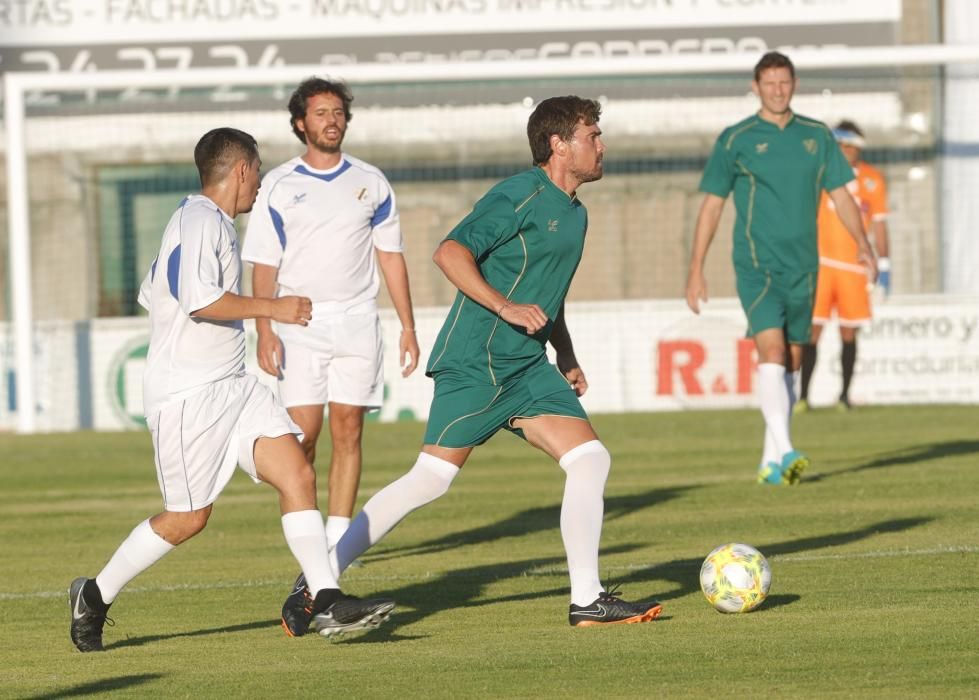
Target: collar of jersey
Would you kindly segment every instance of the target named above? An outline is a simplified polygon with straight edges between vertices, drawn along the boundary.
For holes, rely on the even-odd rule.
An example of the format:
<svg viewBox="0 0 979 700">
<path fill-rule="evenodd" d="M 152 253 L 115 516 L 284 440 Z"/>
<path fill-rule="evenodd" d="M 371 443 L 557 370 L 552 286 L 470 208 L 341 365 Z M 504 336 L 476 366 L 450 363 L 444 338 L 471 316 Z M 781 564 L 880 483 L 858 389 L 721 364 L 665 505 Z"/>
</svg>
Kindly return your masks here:
<svg viewBox="0 0 979 700">
<path fill-rule="evenodd" d="M 352 166 L 345 158 L 341 156 L 341 160 L 339 164 L 330 170 L 320 170 L 313 168 L 302 161 L 294 168 L 294 172 L 313 177 L 328 182 L 333 181 Z"/>
<path fill-rule="evenodd" d="M 557 198 L 566 205 L 573 206 L 580 204 L 576 194 L 569 195 L 561 189 L 550 179 L 545 171 L 539 166 L 535 166 L 533 169 L 538 178 L 544 183 L 545 191 Z"/>
<path fill-rule="evenodd" d="M 758 124 L 779 132 L 785 132 L 794 126 L 797 120 L 797 115 L 792 111 L 791 117 L 784 127 L 780 127 L 774 123 L 763 118 L 758 113 L 754 114 Z"/>
<path fill-rule="evenodd" d="M 185 205 L 194 200 L 202 200 L 208 204 L 212 208 L 220 213 L 224 219 L 230 222 L 234 222 L 231 216 L 226 212 L 209 197 L 200 193 L 188 195 L 181 204 L 181 206 Z"/>
</svg>

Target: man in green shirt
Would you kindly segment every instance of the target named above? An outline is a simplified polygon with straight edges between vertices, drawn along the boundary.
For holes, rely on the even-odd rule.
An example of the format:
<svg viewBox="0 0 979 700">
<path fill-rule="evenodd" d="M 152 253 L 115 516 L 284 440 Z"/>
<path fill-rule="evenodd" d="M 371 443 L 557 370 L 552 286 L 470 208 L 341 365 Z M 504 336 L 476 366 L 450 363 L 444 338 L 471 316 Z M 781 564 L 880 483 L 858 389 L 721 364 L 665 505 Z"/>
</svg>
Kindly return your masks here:
<svg viewBox="0 0 979 700">
<path fill-rule="evenodd" d="M 703 265 L 727 196 L 733 192 L 736 211 L 733 254 L 738 295 L 748 319 L 747 335 L 754 340 L 758 358 L 758 393 L 766 428 L 764 448 L 758 475 L 759 483 L 795 485 L 810 461 L 792 446 L 789 428 L 803 346 L 809 338 L 818 263 L 816 219 L 821 192 L 826 189 L 843 223 L 859 247 L 861 260 L 876 277 L 875 258 L 865 235 L 859 209 L 845 186 L 854 175 L 827 125 L 794 113 L 789 106 L 797 83 L 793 63 L 783 53 L 767 52 L 755 66 L 752 88 L 762 104 L 757 113 L 721 132 L 706 166 L 699 188 L 705 194 L 697 220 L 686 290 L 686 302 L 696 314 L 708 297 Z"/>
<path fill-rule="evenodd" d="M 370 498 L 334 550 L 336 570 L 340 572 L 411 512 L 444 494 L 474 448 L 502 429 L 515 433 L 559 462 L 566 475 L 560 524 L 571 580 L 570 624 L 576 626 L 647 622 L 657 617 L 663 608 L 656 602 L 628 603 L 603 588 L 599 579 L 598 555 L 603 513 L 603 493 L 612 458 L 594 431 L 578 399 L 589 387 L 577 362 L 564 317 L 564 300 L 584 249 L 587 214 L 576 194 L 579 185 L 601 178 L 604 147 L 599 127 L 600 105 L 595 101 L 568 96 L 544 99 L 531 114 L 527 127 L 534 167 L 496 184 L 449 234 L 435 252 L 434 261 L 459 292 L 435 344 L 426 372 L 435 379 L 435 393 L 422 449 L 411 471 Z M 557 366 L 549 364 L 544 347 L 549 341 L 556 351 Z"/>
</svg>

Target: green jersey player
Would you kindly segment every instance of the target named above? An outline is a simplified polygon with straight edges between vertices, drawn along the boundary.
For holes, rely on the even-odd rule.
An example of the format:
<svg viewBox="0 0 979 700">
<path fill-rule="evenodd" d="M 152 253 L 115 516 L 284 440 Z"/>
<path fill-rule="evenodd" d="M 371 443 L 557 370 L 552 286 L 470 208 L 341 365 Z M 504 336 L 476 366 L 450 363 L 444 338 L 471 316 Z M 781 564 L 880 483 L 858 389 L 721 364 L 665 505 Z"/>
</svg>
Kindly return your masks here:
<svg viewBox="0 0 979 700">
<path fill-rule="evenodd" d="M 435 380 L 435 393 L 422 449 L 413 467 L 404 476 L 382 489 L 366 503 L 334 550 L 336 570 L 340 572 L 412 511 L 444 495 L 474 448 L 502 429 L 513 432 L 554 458 L 567 473 L 560 522 L 571 580 L 570 624 L 580 626 L 652 621 L 663 608 L 655 601 L 629 603 L 603 588 L 599 578 L 598 555 L 603 513 L 603 493 L 611 463 L 610 455 L 594 431 L 578 399 L 589 387 L 576 359 L 564 316 L 564 301 L 582 254 L 587 224 L 586 210 L 576 196 L 579 185 L 602 178 L 603 143 L 599 126 L 600 104 L 591 100 L 570 96 L 546 99 L 535 108 L 527 126 L 534 167 L 494 186 L 439 245 L 433 259 L 459 292 L 433 348 L 427 371 Z M 549 341 L 556 352 L 557 366 L 549 364 L 544 348 Z"/>
<path fill-rule="evenodd" d="M 816 221 L 821 192 L 826 189 L 873 277 L 876 273 L 874 258 L 864 232 L 860 212 L 845 186 L 854 176 L 829 128 L 823 123 L 794 113 L 789 106 L 796 86 L 794 67 L 787 55 L 769 51 L 755 66 L 752 88 L 762 104 L 758 113 L 724 130 L 718 138 L 699 185 L 705 195 L 697 220 L 686 291 L 687 304 L 697 314 L 708 293 L 703 265 L 727 196 L 733 192 L 736 212 L 733 253 L 738 295 L 748 320 L 747 335 L 754 340 L 758 356 L 758 395 L 767 430 L 758 479 L 760 483 L 795 484 L 809 460 L 792 446 L 789 425 L 803 346 L 809 339 L 818 265 Z"/>
</svg>

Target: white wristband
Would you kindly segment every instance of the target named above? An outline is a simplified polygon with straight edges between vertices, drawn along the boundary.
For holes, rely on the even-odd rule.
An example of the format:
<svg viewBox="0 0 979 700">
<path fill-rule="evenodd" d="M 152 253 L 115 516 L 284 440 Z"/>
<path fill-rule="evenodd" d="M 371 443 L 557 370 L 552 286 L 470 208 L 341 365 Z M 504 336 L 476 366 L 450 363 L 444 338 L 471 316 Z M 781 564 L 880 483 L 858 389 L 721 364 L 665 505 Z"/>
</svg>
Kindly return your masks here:
<svg viewBox="0 0 979 700">
<path fill-rule="evenodd" d="M 877 261 L 877 268 L 879 272 L 889 272 L 891 269 L 891 263 L 889 257 L 880 257 Z"/>
</svg>

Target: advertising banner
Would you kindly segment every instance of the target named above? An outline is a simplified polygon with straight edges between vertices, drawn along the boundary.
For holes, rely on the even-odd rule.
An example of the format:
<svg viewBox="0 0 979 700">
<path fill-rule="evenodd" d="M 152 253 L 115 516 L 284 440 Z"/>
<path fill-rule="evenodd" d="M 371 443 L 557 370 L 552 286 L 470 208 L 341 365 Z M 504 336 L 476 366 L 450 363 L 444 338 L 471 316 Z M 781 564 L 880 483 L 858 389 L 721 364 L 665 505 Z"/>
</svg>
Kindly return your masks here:
<svg viewBox="0 0 979 700">
<path fill-rule="evenodd" d="M 634 56 L 679 53 L 719 53 L 796 47 L 889 45 L 897 42 L 902 0 L 492 0 L 0 0 L 0 72 L 11 70 L 71 71 L 184 69 L 194 67 L 256 67 L 377 62 L 541 60 L 558 57 Z"/>
<path fill-rule="evenodd" d="M 735 300 L 713 300 L 699 317 L 692 314 L 681 301 L 568 303 L 567 318 L 577 355 L 591 387 L 581 401 L 587 410 L 595 413 L 756 407 L 756 359 L 752 341 L 744 338 L 744 315 Z M 877 306 L 873 322 L 861 332 L 851 399 L 855 405 L 957 403 L 979 403 L 979 301 L 974 298 L 902 297 Z M 46 431 L 92 428 L 99 430 L 142 429 L 142 377 L 148 341 L 147 319 L 99 319 L 87 323 L 40 323 L 35 337 L 39 428 Z M 409 379 L 401 378 L 397 354 L 399 326 L 393 311 L 381 313 L 385 345 L 385 402 L 376 419 L 386 421 L 426 419 L 434 384 L 423 372 L 428 353 L 448 310 L 441 308 L 417 309 L 416 325 L 422 349 L 421 366 Z M 832 323 L 824 331 L 809 394 L 813 407 L 835 404 L 840 389 L 840 345 L 837 327 Z M 12 429 L 17 422 L 9 324 L 0 327 L 0 429 Z M 248 368 L 273 388 L 276 382 L 255 365 L 255 335 L 248 325 Z"/>
</svg>

